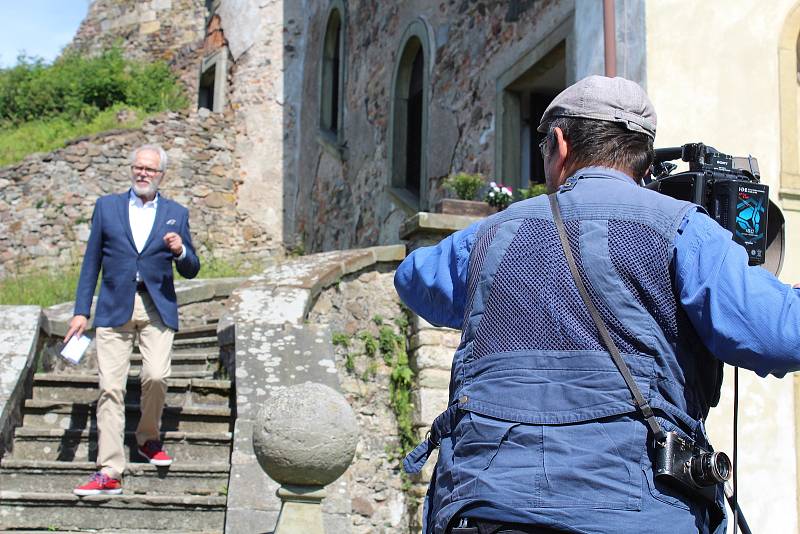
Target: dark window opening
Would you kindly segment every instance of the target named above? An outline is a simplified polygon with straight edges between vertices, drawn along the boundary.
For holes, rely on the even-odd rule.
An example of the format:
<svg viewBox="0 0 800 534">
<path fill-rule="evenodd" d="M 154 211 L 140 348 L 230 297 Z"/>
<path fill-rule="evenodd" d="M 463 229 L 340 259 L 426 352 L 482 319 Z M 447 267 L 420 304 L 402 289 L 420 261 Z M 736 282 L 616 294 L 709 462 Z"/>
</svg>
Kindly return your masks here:
<svg viewBox="0 0 800 534">
<path fill-rule="evenodd" d="M 331 131 L 338 131 L 339 99 L 340 86 L 339 82 L 340 74 L 340 51 L 341 29 L 339 26 L 336 31 L 334 54 L 332 60 L 333 79 L 331 95 L 332 102 L 331 117 Z"/>
<path fill-rule="evenodd" d="M 423 111 L 423 100 L 424 96 L 423 77 L 424 60 L 421 47 L 415 55 L 412 65 L 409 85 L 407 113 L 406 148 L 406 188 L 417 195 L 420 193 L 421 175 L 422 143 Z"/>
<path fill-rule="evenodd" d="M 505 113 L 501 127 L 503 132 L 502 155 L 503 160 L 502 177 L 497 177 L 508 185 L 525 188 L 545 182 L 543 158 L 539 146 L 545 135 L 537 131 L 542 115 L 555 96 L 566 87 L 566 45 L 562 41 L 504 88 L 503 98 Z"/>
<path fill-rule="evenodd" d="M 323 53 L 322 90 L 321 106 L 322 110 L 322 127 L 334 133 L 338 132 L 340 126 L 339 122 L 340 108 L 340 98 L 342 94 L 341 82 L 342 78 L 341 72 L 342 62 L 342 27 L 340 13 L 334 9 L 329 19 L 326 32 Z"/>
<path fill-rule="evenodd" d="M 528 183 L 544 183 L 544 163 L 541 151 L 539 147 L 540 142 L 545 138 L 546 134 L 537 132 L 537 129 L 545 110 L 556 95 L 548 93 L 544 94 L 538 93 L 531 93 L 528 100 L 529 104 L 528 111 L 528 115 L 524 120 L 523 124 L 527 123 L 530 133 L 527 137 L 529 138 L 529 144 L 524 151 L 531 155 L 527 173 L 523 169 L 523 175 L 527 174 Z"/>
<path fill-rule="evenodd" d="M 214 107 L 215 78 L 216 74 L 216 65 L 213 65 L 202 74 L 200 81 L 198 106 L 213 111 Z"/>
</svg>

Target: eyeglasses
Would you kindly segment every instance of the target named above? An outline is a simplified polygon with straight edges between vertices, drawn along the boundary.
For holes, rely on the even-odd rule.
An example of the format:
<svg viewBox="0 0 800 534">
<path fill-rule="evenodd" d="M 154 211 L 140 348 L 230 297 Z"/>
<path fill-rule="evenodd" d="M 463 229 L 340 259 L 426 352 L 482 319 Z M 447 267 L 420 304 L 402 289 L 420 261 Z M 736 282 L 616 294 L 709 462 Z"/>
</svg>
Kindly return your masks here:
<svg viewBox="0 0 800 534">
<path fill-rule="evenodd" d="M 541 155 L 543 160 L 545 159 L 547 151 L 547 141 L 548 137 L 546 135 L 538 144 Z"/>
<path fill-rule="evenodd" d="M 149 176 L 154 176 L 162 172 L 162 170 L 149 167 L 134 165 L 132 165 L 131 168 L 134 173 L 143 173 Z"/>
</svg>

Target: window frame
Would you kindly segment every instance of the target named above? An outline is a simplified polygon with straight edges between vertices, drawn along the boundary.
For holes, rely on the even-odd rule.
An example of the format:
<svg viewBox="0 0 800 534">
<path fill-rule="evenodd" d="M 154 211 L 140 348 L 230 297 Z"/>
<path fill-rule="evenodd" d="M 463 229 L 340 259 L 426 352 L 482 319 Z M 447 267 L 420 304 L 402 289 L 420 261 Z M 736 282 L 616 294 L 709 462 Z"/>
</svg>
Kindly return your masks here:
<svg viewBox="0 0 800 534">
<path fill-rule="evenodd" d="M 428 125 L 431 90 L 430 83 L 430 75 L 434 60 L 431 52 L 434 48 L 430 41 L 431 32 L 423 19 L 419 18 L 409 23 L 400 40 L 393 72 L 390 99 L 388 158 L 389 191 L 402 208 L 410 214 L 427 210 L 429 201 L 428 150 Z M 407 186 L 406 173 L 407 106 L 414 58 L 421 51 L 423 64 L 422 71 L 422 111 L 420 149 L 420 173 L 419 196 L 415 195 Z"/>
<path fill-rule="evenodd" d="M 319 139 L 323 146 L 340 159 L 344 159 L 345 153 L 344 121 L 345 117 L 345 94 L 347 55 L 347 14 L 345 5 L 342 0 L 332 0 L 325 17 L 325 27 L 320 49 L 319 64 L 318 107 L 319 121 L 318 125 Z M 330 70 L 333 66 L 327 61 L 331 46 L 335 46 L 336 33 L 338 33 L 339 41 L 338 53 L 339 57 L 338 71 L 335 75 L 336 79 L 332 79 L 334 74 Z M 338 91 L 336 98 L 336 128 L 332 128 L 333 118 L 331 114 L 334 104 L 332 100 L 332 87 L 336 87 Z M 331 34 L 331 24 L 335 22 L 338 17 L 338 26 L 335 33 Z"/>
</svg>

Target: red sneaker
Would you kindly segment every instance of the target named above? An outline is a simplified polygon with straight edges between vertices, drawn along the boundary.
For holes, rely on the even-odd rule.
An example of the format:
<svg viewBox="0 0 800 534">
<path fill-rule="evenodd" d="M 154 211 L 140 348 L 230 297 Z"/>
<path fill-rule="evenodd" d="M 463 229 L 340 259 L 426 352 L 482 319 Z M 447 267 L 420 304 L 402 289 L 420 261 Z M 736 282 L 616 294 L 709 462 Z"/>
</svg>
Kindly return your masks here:
<svg viewBox="0 0 800 534">
<path fill-rule="evenodd" d="M 74 495 L 83 496 L 102 494 L 111 495 L 117 495 L 122 493 L 122 489 L 120 480 L 112 478 L 101 472 L 97 472 L 91 475 L 88 482 L 75 488 L 73 491 Z"/>
<path fill-rule="evenodd" d="M 163 450 L 161 442 L 154 440 L 149 440 L 143 445 L 138 447 L 137 451 L 139 455 L 148 460 L 150 464 L 158 466 L 170 466 L 174 460 Z"/>
</svg>

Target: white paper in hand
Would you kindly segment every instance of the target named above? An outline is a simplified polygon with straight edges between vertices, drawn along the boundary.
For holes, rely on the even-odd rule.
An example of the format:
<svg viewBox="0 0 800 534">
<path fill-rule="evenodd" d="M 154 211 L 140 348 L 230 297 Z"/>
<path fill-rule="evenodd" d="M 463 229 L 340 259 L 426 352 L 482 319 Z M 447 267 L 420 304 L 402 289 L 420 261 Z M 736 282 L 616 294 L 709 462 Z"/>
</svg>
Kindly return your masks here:
<svg viewBox="0 0 800 534">
<path fill-rule="evenodd" d="M 75 364 L 79 363 L 81 359 L 88 347 L 91 341 L 89 337 L 83 335 L 79 337 L 73 335 L 61 351 L 61 355 L 66 359 L 72 363 Z"/>
</svg>

